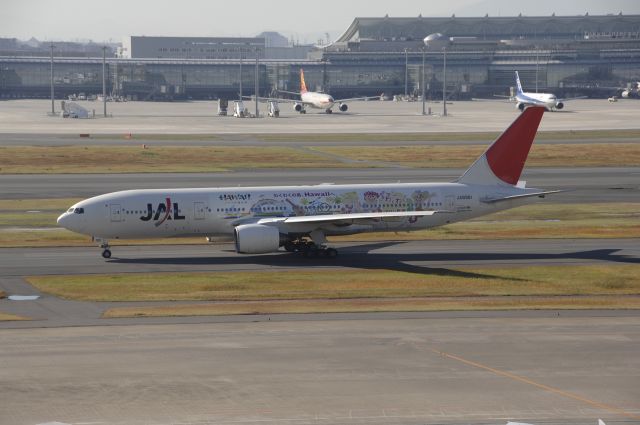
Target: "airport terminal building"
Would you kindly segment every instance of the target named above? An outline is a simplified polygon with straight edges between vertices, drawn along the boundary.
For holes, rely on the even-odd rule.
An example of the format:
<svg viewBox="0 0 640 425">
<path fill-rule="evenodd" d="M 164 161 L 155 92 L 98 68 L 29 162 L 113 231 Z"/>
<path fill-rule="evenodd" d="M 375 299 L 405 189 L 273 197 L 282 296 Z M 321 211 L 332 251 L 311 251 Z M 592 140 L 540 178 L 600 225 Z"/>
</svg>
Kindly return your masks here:
<svg viewBox="0 0 640 425">
<path fill-rule="evenodd" d="M 387 94 L 420 94 L 423 84 L 428 97 L 438 98 L 442 90 L 444 64 L 446 59 L 447 91 L 453 99 L 509 94 L 509 88 L 514 85 L 514 71 L 519 70 L 525 89 L 551 90 L 560 96 L 581 95 L 604 97 L 614 94 L 616 88 L 640 80 L 640 15 L 616 15 L 599 16 L 471 17 L 356 18 L 340 37 L 330 45 L 318 47 L 305 58 L 270 57 L 266 49 L 259 53 L 258 80 L 261 95 L 271 94 L 278 90 L 298 90 L 300 68 L 304 68 L 309 89 L 325 90 L 338 97 Z M 237 98 L 241 78 L 244 95 L 254 93 L 256 44 L 264 46 L 258 37 L 247 45 L 245 40 L 231 40 L 225 45 L 222 38 L 197 38 L 189 48 L 181 37 L 174 47 L 167 36 L 166 40 L 154 40 L 154 53 L 136 57 L 133 46 L 123 45 L 120 57 L 107 59 L 106 84 L 110 93 L 140 100 Z M 50 88 L 50 58 L 0 56 L 0 97 L 48 97 Z M 57 98 L 74 93 L 100 93 L 102 89 L 102 58 L 54 57 L 54 85 Z M 246 47 L 255 49 L 253 54 L 240 60 L 239 55 Z M 428 46 L 422 41 L 426 37 L 437 33 Z"/>
</svg>

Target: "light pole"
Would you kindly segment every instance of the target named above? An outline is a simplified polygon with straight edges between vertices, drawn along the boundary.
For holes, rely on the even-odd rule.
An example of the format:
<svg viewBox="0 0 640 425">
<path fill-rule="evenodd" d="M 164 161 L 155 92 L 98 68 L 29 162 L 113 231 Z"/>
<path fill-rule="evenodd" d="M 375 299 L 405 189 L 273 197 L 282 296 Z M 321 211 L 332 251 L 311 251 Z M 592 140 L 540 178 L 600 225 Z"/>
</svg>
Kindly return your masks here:
<svg viewBox="0 0 640 425">
<path fill-rule="evenodd" d="M 441 33 L 434 33 L 424 38 L 424 43 L 427 48 L 431 48 L 436 49 L 442 47 L 443 57 L 443 89 L 442 87 L 443 95 L 443 112 L 442 116 L 447 116 L 446 101 L 446 60 L 447 46 L 449 43 L 449 39 Z"/>
<path fill-rule="evenodd" d="M 538 92 L 538 80 L 539 62 L 539 50 L 537 46 L 536 47 L 536 77 L 535 88 L 537 94 Z"/>
<path fill-rule="evenodd" d="M 425 77 L 425 54 L 426 50 L 423 46 L 422 51 L 422 61 L 421 78 L 422 100 L 422 115 L 426 115 L 426 98 Z"/>
<path fill-rule="evenodd" d="M 103 105 L 103 109 L 104 117 L 107 117 L 107 108 L 106 87 L 106 51 L 107 47 L 103 46 L 103 52 L 102 73 L 102 85 Z"/>
<path fill-rule="evenodd" d="M 446 99 L 446 54 L 447 52 L 446 47 L 443 47 L 443 116 L 447 116 Z"/>
<path fill-rule="evenodd" d="M 327 93 L 328 91 L 327 84 L 328 86 L 327 69 L 326 70 L 327 66 L 326 58 L 322 58 L 321 61 L 323 64 L 322 86 L 322 92 Z"/>
<path fill-rule="evenodd" d="M 259 116 L 259 111 L 258 107 L 259 99 L 258 100 L 259 92 L 259 61 L 258 54 L 259 50 L 257 47 L 255 50 L 255 115 L 257 119 Z"/>
<path fill-rule="evenodd" d="M 54 46 L 52 42 L 50 45 L 50 85 L 51 107 L 51 115 L 55 115 L 54 98 L 54 74 L 53 53 Z"/>
<path fill-rule="evenodd" d="M 242 46 L 240 49 L 240 91 L 240 96 L 238 100 L 242 102 Z"/>
<path fill-rule="evenodd" d="M 407 48 L 404 49 L 405 57 L 405 76 L 404 93 L 405 101 L 407 100 L 408 94 L 408 52 Z"/>
</svg>

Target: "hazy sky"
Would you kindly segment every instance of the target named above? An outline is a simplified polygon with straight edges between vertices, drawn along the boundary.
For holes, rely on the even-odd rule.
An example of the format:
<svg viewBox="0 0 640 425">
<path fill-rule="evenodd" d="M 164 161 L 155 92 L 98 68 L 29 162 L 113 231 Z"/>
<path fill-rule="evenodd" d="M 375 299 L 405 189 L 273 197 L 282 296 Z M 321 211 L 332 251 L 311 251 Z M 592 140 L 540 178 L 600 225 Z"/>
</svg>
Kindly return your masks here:
<svg viewBox="0 0 640 425">
<path fill-rule="evenodd" d="M 0 7 L 0 37 L 13 37 L 25 40 L 34 37 L 40 40 L 69 40 L 120 41 L 124 35 L 209 36 L 253 36 L 265 30 L 278 31 L 301 42 L 314 43 L 328 32 L 332 39 L 340 35 L 356 17 L 380 17 L 387 14 L 392 17 L 424 15 L 422 16 L 482 16 L 487 13 L 492 16 L 535 15 L 564 15 L 617 13 L 621 11 L 625 14 L 640 14 L 640 0 L 438 0 L 260 0 L 84 0 L 78 1 L 28 0 L 2 0 Z"/>
</svg>

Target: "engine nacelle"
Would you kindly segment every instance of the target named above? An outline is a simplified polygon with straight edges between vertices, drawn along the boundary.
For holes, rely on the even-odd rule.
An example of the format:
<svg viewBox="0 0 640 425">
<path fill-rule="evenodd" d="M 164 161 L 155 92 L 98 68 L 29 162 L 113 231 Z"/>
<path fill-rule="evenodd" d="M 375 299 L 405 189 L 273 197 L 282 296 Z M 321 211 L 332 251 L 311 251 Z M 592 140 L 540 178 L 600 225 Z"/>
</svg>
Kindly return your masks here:
<svg viewBox="0 0 640 425">
<path fill-rule="evenodd" d="M 299 112 L 303 110 L 303 104 L 299 103 L 294 103 L 293 107 L 294 111 Z"/>
<path fill-rule="evenodd" d="M 345 103 L 340 103 L 339 106 L 339 110 L 343 112 L 346 112 L 348 109 L 348 105 Z"/>
<path fill-rule="evenodd" d="M 245 225 L 240 225 L 235 228 L 234 233 L 236 252 L 246 254 L 255 254 L 272 252 L 277 251 L 281 244 L 281 237 L 278 228 L 271 226 L 256 224 L 249 224 Z"/>
<path fill-rule="evenodd" d="M 517 103 L 516 107 L 522 112 L 525 109 L 526 105 L 525 103 Z"/>
<path fill-rule="evenodd" d="M 558 111 L 559 110 L 563 109 L 564 105 L 562 102 L 558 102 L 555 107 Z"/>
</svg>

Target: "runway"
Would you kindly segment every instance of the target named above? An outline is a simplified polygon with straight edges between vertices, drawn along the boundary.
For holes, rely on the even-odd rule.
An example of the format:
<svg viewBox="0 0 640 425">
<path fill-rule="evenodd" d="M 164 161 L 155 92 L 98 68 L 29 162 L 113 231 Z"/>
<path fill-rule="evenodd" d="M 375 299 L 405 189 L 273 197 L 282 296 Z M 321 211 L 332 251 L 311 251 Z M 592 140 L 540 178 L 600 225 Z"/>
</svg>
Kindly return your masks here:
<svg viewBox="0 0 640 425">
<path fill-rule="evenodd" d="M 107 105 L 109 117 L 104 119 L 99 112 L 102 105 L 96 102 L 78 102 L 85 108 L 98 110 L 95 119 L 67 119 L 46 116 L 51 107 L 49 100 L 12 100 L 4 102 L 0 115 L 0 134 L 28 133 L 49 135 L 108 134 L 122 135 L 129 134 L 263 134 L 286 133 L 367 133 L 390 134 L 401 132 L 468 132 L 503 131 L 517 116 L 519 112 L 511 102 L 457 101 L 447 105 L 448 117 L 441 117 L 442 103 L 428 102 L 426 107 L 432 111 L 432 115 L 422 115 L 422 102 L 386 102 L 374 101 L 349 103 L 349 112 L 328 114 L 318 111 L 302 115 L 281 104 L 281 118 L 241 119 L 217 116 L 215 102 L 200 101 L 182 102 L 139 102 L 111 103 Z M 602 130 L 636 129 L 639 102 L 631 99 L 609 104 L 604 98 L 569 101 L 562 111 L 545 114 L 540 131 Z M 57 101 L 56 110 L 61 105 Z M 253 114 L 254 108 L 248 107 Z M 262 113 L 266 112 L 262 104 Z"/>
<path fill-rule="evenodd" d="M 205 424 L 327 424 L 332 425 L 505 424 L 509 419 L 543 425 L 594 425 L 599 417 L 609 425 L 631 425 L 640 422 L 640 356 L 640 316 L 549 313 L 483 317 L 441 316 L 387 319 L 383 316 L 331 320 L 271 321 L 170 325 L 5 330 L 0 333 L 1 424 L 32 424 L 50 422 L 132 425 Z"/>
<path fill-rule="evenodd" d="M 361 140 L 355 140 L 349 134 L 339 135 L 328 135 L 324 140 L 321 134 L 315 134 L 310 138 L 302 134 L 292 137 L 288 135 L 282 135 L 288 140 L 279 140 L 271 135 L 234 134 L 182 136 L 154 135 L 144 135 L 128 139 L 123 135 L 100 135 L 96 137 L 81 137 L 77 134 L 61 134 L 57 135 L 47 134 L 0 134 L 1 146 L 41 146 L 56 147 L 73 145 L 92 146 L 136 146 L 142 144 L 150 146 L 183 146 L 268 147 L 365 146 L 424 146 L 489 145 L 493 140 L 491 136 L 481 139 L 466 139 L 462 133 L 454 141 L 446 135 L 439 140 L 405 140 L 392 133 L 385 135 L 376 134 L 375 139 L 367 140 L 367 135 Z M 542 138 L 538 137 L 535 144 L 586 144 L 621 143 L 638 143 L 638 138 L 612 138 L 608 137 L 579 139 L 551 138 Z M 430 138 L 427 132 L 424 139 Z"/>
<path fill-rule="evenodd" d="M 115 273 L 175 272 L 184 271 L 221 271 L 276 270 L 318 267 L 339 267 L 368 269 L 415 270 L 420 271 L 422 267 L 442 267 L 488 265 L 495 266 L 554 264 L 569 264 L 602 262 L 615 263 L 640 263 L 640 239 L 532 239 L 510 240 L 432 240 L 403 242 L 345 243 L 334 244 L 341 253 L 335 260 L 309 259 L 284 252 L 256 255 L 240 255 L 235 252 L 231 243 L 209 244 L 203 239 L 203 245 L 112 246 L 113 256 L 110 260 L 104 260 L 97 245 L 95 249 L 83 247 L 35 248 L 0 248 L 0 265 L 4 277 L 17 277 L 29 275 Z"/>
<path fill-rule="evenodd" d="M 225 173 L 167 173 L 127 174 L 60 174 L 50 175 L 28 174 L 0 174 L 1 191 L 3 199 L 78 198 L 85 198 L 119 190 L 147 188 L 210 187 L 271 185 L 294 185 L 328 183 L 347 184 L 413 182 L 449 182 L 460 176 L 464 170 L 447 168 L 429 169 L 387 168 L 369 169 L 329 169 L 281 170 L 242 170 Z M 586 167 L 582 168 L 525 168 L 522 179 L 531 187 L 566 190 L 567 192 L 549 199 L 555 202 L 637 202 L 640 197 L 640 167 Z"/>
<path fill-rule="evenodd" d="M 334 268 L 373 270 L 396 270 L 417 273 L 429 273 L 435 268 L 439 269 L 463 266 L 517 266 L 579 264 L 640 264 L 640 239 L 543 239 L 537 240 L 447 241 L 427 241 L 335 244 L 341 253 L 335 260 L 307 259 L 300 256 L 283 252 L 260 255 L 237 255 L 230 244 L 195 245 L 155 246 L 114 246 L 112 259 L 104 261 L 98 248 L 0 248 L 0 269 L 4 270 L 0 282 L 0 289 L 11 295 L 42 295 L 40 299 L 34 301 L 16 302 L 0 299 L 0 311 L 35 318 L 30 322 L 0 322 L 0 328 L 45 326 L 49 327 L 140 323 L 140 319 L 99 319 L 105 309 L 128 303 L 94 303 L 66 301 L 42 294 L 23 281 L 23 276 L 68 274 L 201 272 L 208 271 L 272 271 Z M 183 323 L 194 319 L 169 318 L 158 321 L 162 323 Z M 197 318 L 197 321 L 218 320 Z"/>
</svg>

